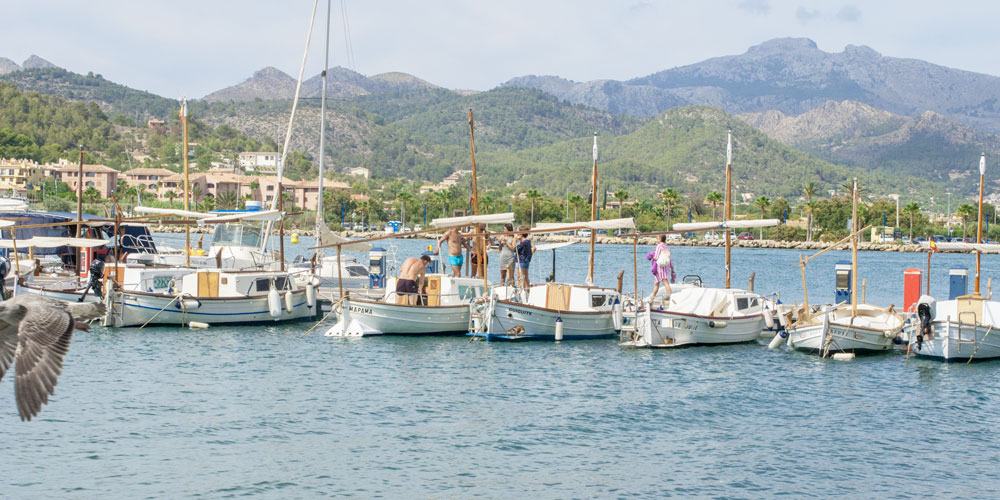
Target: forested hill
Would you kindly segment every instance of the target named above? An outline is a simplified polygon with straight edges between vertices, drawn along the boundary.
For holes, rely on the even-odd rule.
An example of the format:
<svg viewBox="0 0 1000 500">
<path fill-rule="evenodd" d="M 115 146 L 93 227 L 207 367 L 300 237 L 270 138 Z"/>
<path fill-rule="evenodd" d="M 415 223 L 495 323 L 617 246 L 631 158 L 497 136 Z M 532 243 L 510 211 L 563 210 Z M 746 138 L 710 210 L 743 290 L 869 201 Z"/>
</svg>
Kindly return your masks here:
<svg viewBox="0 0 1000 500">
<path fill-rule="evenodd" d="M 23 90 L 58 96 L 71 101 L 83 101 L 97 103 L 102 110 L 112 116 L 119 114 L 126 116 L 138 122 L 143 122 L 152 117 L 163 119 L 178 112 L 179 104 L 178 100 L 169 99 L 144 91 L 134 89 L 106 80 L 99 74 L 82 75 L 56 67 L 29 68 L 0 75 L 0 81 L 10 82 Z"/>
</svg>

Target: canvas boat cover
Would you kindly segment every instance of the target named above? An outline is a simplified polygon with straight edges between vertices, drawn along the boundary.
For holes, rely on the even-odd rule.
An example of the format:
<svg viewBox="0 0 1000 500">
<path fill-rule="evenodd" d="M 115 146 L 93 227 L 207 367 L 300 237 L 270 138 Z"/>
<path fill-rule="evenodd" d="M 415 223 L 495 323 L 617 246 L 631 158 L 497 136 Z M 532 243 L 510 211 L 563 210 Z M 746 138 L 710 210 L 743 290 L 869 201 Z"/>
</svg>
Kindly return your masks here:
<svg viewBox="0 0 1000 500">
<path fill-rule="evenodd" d="M 213 214 L 209 214 L 209 217 L 198 220 L 198 225 L 246 221 L 276 221 L 282 219 L 282 213 L 277 210 L 264 210 L 266 211 L 226 212 Z"/>
<path fill-rule="evenodd" d="M 92 248 L 104 246 L 111 242 L 108 240 L 87 238 L 61 237 L 38 236 L 22 240 L 18 239 L 16 242 L 18 250 L 26 249 L 31 247 L 38 248 L 52 248 L 65 247 Z M 13 249 L 15 241 L 11 240 L 0 240 L 0 248 Z"/>
<path fill-rule="evenodd" d="M 498 224 L 513 223 L 515 218 L 514 213 L 502 213 L 498 214 L 493 214 L 474 216 L 466 216 L 432 219 L 431 224 L 435 228 L 455 226 L 464 226 L 476 224 Z"/>
<path fill-rule="evenodd" d="M 317 227 L 318 236 L 317 241 L 317 246 L 328 246 L 351 241 L 351 240 L 336 234 L 329 230 L 325 222 L 321 222 Z M 343 251 L 364 252 L 370 251 L 373 247 L 366 243 L 352 243 L 341 246 Z"/>
<path fill-rule="evenodd" d="M 734 220 L 717 222 L 678 223 L 673 225 L 673 229 L 677 231 L 691 231 L 689 232 L 723 229 L 736 229 L 751 228 L 770 227 L 779 225 L 780 221 L 777 219 L 753 219 L 749 220 Z"/>
<path fill-rule="evenodd" d="M 614 219 L 595 221 L 590 221 L 571 223 L 538 223 L 534 229 L 553 232 L 558 232 L 580 228 L 586 228 L 594 230 L 602 229 L 606 230 L 613 229 L 635 229 L 635 223 L 634 218 L 622 218 L 618 219 Z"/>
<path fill-rule="evenodd" d="M 541 244 L 536 246 L 536 251 L 554 250 L 565 247 L 575 244 L 576 243 L 571 241 L 569 242 L 558 242 Z"/>
<path fill-rule="evenodd" d="M 962 251 L 971 252 L 978 251 L 984 253 L 1000 253 L 1000 244 L 986 244 L 951 242 L 938 242 L 936 245 L 938 251 Z M 929 242 L 922 242 L 921 247 L 925 249 L 929 249 Z"/>
<path fill-rule="evenodd" d="M 141 206 L 134 207 L 135 212 L 140 213 L 182 217 L 187 217 L 201 219 L 211 218 L 216 216 L 216 214 L 197 212 L 174 209 L 169 209 Z"/>
<path fill-rule="evenodd" d="M 692 314 L 700 316 L 725 317 L 733 316 L 734 311 L 732 290 L 728 290 L 716 288 L 706 288 L 694 287 L 683 289 L 671 295 L 668 311 L 686 314 Z"/>
</svg>

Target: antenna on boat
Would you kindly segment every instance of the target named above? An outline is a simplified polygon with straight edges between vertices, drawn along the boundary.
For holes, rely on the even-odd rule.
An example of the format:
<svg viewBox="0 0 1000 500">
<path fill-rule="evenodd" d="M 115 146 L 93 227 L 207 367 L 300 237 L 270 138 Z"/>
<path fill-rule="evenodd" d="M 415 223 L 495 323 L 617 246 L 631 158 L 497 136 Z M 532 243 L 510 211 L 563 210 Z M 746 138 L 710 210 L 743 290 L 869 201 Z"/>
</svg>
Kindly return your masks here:
<svg viewBox="0 0 1000 500">
<path fill-rule="evenodd" d="M 322 80 L 321 103 L 321 111 L 320 116 L 321 120 L 319 150 L 318 175 L 318 192 L 316 210 L 316 236 L 318 242 L 319 236 L 319 231 L 325 227 L 325 219 L 323 207 L 323 190 L 325 146 L 326 124 L 327 78 L 329 63 L 330 12 L 331 10 L 331 0 L 327 0 L 326 35 L 324 49 L 324 66 L 321 74 Z"/>
<path fill-rule="evenodd" d="M 190 195 L 189 174 L 188 137 L 186 98 L 182 98 L 180 116 L 183 132 L 183 149 L 182 153 L 183 159 L 185 211 L 190 211 L 190 203 L 191 199 Z M 190 268 L 190 254 L 191 250 L 190 233 L 190 225 L 185 224 L 186 247 L 185 245 L 186 266 Z"/>
<path fill-rule="evenodd" d="M 598 157 L 597 132 L 595 132 L 593 138 L 593 157 L 592 178 L 591 217 L 591 222 L 595 221 L 597 212 L 598 180 L 598 172 L 597 167 Z M 589 258 L 588 273 L 586 281 L 587 285 L 593 285 L 594 281 L 594 259 L 595 249 L 596 229 L 591 227 L 590 235 Z"/>
<path fill-rule="evenodd" d="M 979 165 L 980 177 L 979 203 L 978 208 L 978 218 L 977 241 L 977 245 L 982 244 L 982 231 L 983 209 L 984 187 L 984 180 L 986 165 L 985 151 L 981 156 Z M 980 293 L 980 275 L 981 251 L 977 246 L 976 253 L 975 288 L 975 293 L 978 297 Z"/>
<path fill-rule="evenodd" d="M 727 137 L 727 153 L 726 170 L 725 174 L 726 178 L 726 187 L 724 216 L 726 221 L 731 220 L 732 216 L 731 184 L 732 170 L 732 132 L 730 128 Z M 725 229 L 725 287 L 730 289 L 731 283 L 731 231 L 727 226 Z"/>
<path fill-rule="evenodd" d="M 857 214 L 858 196 L 858 184 L 856 176 L 853 180 L 852 197 L 852 217 L 851 221 L 852 241 L 852 264 L 851 277 L 852 281 L 851 288 L 851 296 L 852 318 L 857 316 L 857 272 L 858 268 L 857 257 L 858 241 L 859 233 L 856 229 L 858 224 Z"/>
</svg>

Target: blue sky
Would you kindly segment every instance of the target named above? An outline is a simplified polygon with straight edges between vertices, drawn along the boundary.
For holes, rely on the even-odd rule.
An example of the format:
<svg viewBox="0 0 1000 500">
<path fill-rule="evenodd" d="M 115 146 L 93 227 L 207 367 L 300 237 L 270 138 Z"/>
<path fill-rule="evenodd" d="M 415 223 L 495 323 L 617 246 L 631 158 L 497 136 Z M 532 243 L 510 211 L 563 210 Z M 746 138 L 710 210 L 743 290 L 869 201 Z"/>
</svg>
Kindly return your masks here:
<svg viewBox="0 0 1000 500">
<path fill-rule="evenodd" d="M 487 90 L 517 75 L 553 74 L 579 81 L 595 79 L 627 79 L 717 56 L 743 53 L 750 46 L 775 37 L 811 37 L 823 51 L 839 52 L 848 44 L 869 46 L 887 56 L 914 58 L 972 71 L 1000 76 L 999 39 L 993 31 L 1000 16 L 1000 2 L 861 1 L 705 0 L 694 2 L 643 0 L 554 0 L 455 1 L 345 0 L 353 49 L 353 65 L 346 56 L 341 0 L 334 0 L 331 24 L 331 65 L 347 66 L 367 75 L 399 70 L 448 88 Z M 274 66 L 296 77 L 308 26 L 312 0 L 168 1 L 104 0 L 85 2 L 66 0 L 39 1 L 8 0 L 0 17 L 0 31 L 5 35 L 0 54 L 19 63 L 33 53 L 71 71 L 100 73 L 110 80 L 170 97 L 201 97 L 207 93 L 240 82 L 262 67 Z M 321 2 L 306 76 L 318 73 L 321 67 L 326 0 Z"/>
</svg>

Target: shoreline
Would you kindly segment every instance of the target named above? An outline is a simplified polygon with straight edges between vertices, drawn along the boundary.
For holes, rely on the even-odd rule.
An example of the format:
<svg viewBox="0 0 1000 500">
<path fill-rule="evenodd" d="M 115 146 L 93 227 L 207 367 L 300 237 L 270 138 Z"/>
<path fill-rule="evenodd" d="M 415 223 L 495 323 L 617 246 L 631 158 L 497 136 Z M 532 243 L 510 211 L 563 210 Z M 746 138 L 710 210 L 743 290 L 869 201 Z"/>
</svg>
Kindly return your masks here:
<svg viewBox="0 0 1000 500">
<path fill-rule="evenodd" d="M 782 241 L 766 240 L 732 240 L 732 248 L 753 248 L 807 250 L 823 250 L 832 247 L 835 242 L 826 242 Z M 862 251 L 904 252 L 919 253 L 928 252 L 927 248 L 919 245 L 896 243 L 874 243 L 861 241 L 857 248 Z M 562 234 L 539 234 L 533 236 L 533 240 L 540 242 L 568 242 L 587 243 L 589 238 Z M 681 240 L 668 240 L 668 246 L 724 247 L 724 240 L 697 240 L 683 239 Z M 633 245 L 633 238 L 598 235 L 595 243 L 618 245 Z M 362 239 L 382 235 L 382 232 L 364 232 L 343 231 L 334 233 L 347 238 Z M 154 233 L 184 233 L 183 226 L 157 226 L 152 228 Z M 296 233 L 300 236 L 314 236 L 314 230 L 286 229 L 286 237 Z M 438 237 L 428 234 L 396 237 L 400 239 L 413 239 L 436 240 Z M 655 245 L 659 240 L 655 237 L 640 237 L 638 241 L 639 245 Z M 212 227 L 191 227 L 193 234 L 212 233 Z M 940 250 L 941 253 L 966 253 L 961 251 Z M 986 253 L 1000 253 L 1000 252 L 982 252 Z"/>
</svg>

